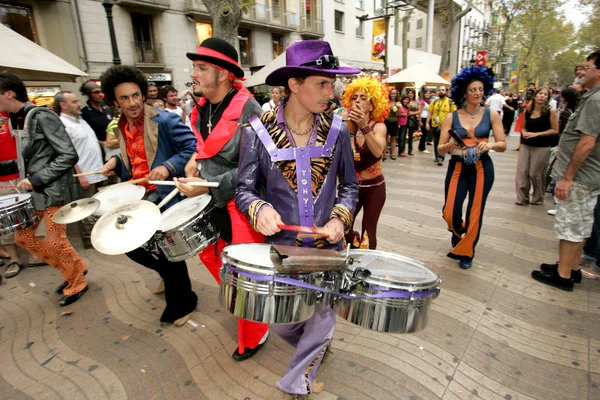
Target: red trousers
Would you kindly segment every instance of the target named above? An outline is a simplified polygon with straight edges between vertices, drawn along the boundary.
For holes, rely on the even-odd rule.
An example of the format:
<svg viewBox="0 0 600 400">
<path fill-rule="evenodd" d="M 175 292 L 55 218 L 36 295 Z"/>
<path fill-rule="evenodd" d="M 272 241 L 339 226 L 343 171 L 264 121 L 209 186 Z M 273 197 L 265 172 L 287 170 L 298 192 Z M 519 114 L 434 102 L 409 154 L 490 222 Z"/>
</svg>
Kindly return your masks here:
<svg viewBox="0 0 600 400">
<path fill-rule="evenodd" d="M 232 240 L 231 244 L 250 243 L 263 243 L 264 239 L 263 235 L 257 232 L 251 227 L 246 218 L 236 207 L 234 200 L 230 200 L 226 206 L 230 215 L 232 226 Z M 238 318 L 238 352 L 242 354 L 246 348 L 254 349 L 266 333 L 268 329 L 268 324 L 254 322 Z M 219 272 L 222 265 L 221 256 L 222 250 L 228 244 L 223 240 L 219 238 L 218 242 L 205 248 L 199 255 L 199 258 L 220 285 L 220 279 Z"/>
</svg>

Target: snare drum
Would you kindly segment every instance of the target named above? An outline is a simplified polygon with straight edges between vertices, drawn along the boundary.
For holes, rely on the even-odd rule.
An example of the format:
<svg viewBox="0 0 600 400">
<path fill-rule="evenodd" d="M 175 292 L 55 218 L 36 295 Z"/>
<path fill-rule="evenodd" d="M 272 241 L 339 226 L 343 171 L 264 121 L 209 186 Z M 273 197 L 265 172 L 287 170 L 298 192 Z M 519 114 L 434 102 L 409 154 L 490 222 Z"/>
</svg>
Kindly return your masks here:
<svg viewBox="0 0 600 400">
<path fill-rule="evenodd" d="M 100 200 L 100 206 L 92 216 L 100 217 L 107 213 L 111 209 L 130 201 L 143 199 L 146 191 L 145 187 L 127 183 L 119 183 L 121 184 L 116 184 L 101 190 L 92 197 Z"/>
<path fill-rule="evenodd" d="M 395 333 L 409 333 L 418 331 L 425 328 L 428 318 L 428 312 L 431 302 L 439 293 L 440 277 L 436 272 L 423 263 L 398 255 L 381 251 L 351 249 L 349 255 L 355 260 L 348 270 L 350 274 L 357 268 L 362 268 L 370 271 L 370 276 L 363 281 L 357 282 L 347 291 L 350 296 L 339 296 L 334 303 L 334 310 L 340 317 L 360 326 L 377 331 Z"/>
<path fill-rule="evenodd" d="M 184 260 L 192 257 L 200 253 L 203 249 L 217 241 L 219 233 L 212 222 L 211 216 L 214 206 L 210 195 L 203 195 L 186 199 L 167 209 L 162 215 L 156 238 L 157 243 L 169 261 L 175 262 Z"/>
<path fill-rule="evenodd" d="M 230 313 L 244 319 L 265 323 L 295 323 L 304 321 L 313 316 L 317 297 L 317 291 L 294 285 L 295 281 L 315 285 L 316 273 L 279 275 L 270 258 L 271 245 L 267 244 L 236 244 L 225 247 L 222 253 L 223 266 L 220 272 L 220 301 Z"/>
<path fill-rule="evenodd" d="M 0 236 L 6 236 L 11 235 L 19 231 L 27 228 L 37 223 L 39 219 L 37 215 L 32 196 L 29 194 L 12 194 L 10 195 L 0 196 Z"/>
</svg>

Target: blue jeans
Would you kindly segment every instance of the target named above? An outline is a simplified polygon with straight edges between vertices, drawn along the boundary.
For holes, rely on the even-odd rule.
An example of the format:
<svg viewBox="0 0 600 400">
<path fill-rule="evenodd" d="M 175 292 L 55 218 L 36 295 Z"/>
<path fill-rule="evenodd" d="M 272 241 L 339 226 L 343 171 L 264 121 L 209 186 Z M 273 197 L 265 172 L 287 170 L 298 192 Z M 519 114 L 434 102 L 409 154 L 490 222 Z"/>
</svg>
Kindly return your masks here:
<svg viewBox="0 0 600 400">
<path fill-rule="evenodd" d="M 598 196 L 598 200 L 594 209 L 594 224 L 591 236 L 587 239 L 583 250 L 584 254 L 591 257 L 595 257 L 596 270 L 600 273 L 600 253 L 599 249 L 600 245 L 600 196 Z"/>
</svg>

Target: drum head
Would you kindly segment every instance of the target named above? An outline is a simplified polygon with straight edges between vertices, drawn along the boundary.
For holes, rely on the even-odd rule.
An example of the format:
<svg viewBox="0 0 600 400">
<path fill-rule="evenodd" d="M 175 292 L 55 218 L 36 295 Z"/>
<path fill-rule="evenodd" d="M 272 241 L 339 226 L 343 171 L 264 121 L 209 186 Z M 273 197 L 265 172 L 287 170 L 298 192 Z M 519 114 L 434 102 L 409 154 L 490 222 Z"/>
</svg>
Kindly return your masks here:
<svg viewBox="0 0 600 400">
<path fill-rule="evenodd" d="M 259 270 L 264 274 L 272 274 L 277 270 L 270 258 L 271 244 L 233 244 L 225 247 L 222 253 L 223 264 L 231 265 L 242 270 Z"/>
<path fill-rule="evenodd" d="M 29 194 L 12 194 L 8 195 L 0 196 L 0 209 L 6 208 L 14 205 L 28 200 L 32 196 Z"/>
<path fill-rule="evenodd" d="M 211 200 L 211 196 L 206 194 L 200 196 L 186 199 L 167 209 L 161 216 L 161 222 L 159 226 L 159 230 L 165 232 L 183 224 L 197 215 L 207 207 Z"/>
<path fill-rule="evenodd" d="M 125 183 L 120 183 L 107 188 L 100 191 L 93 196 L 93 198 L 98 199 L 101 203 L 99 208 L 94 212 L 93 216 L 102 216 L 108 212 L 111 209 L 129 201 L 138 200 L 143 200 L 146 190 L 144 186 Z"/>
<path fill-rule="evenodd" d="M 395 254 L 382 251 L 370 250 L 357 250 L 350 250 L 350 256 L 359 262 L 354 262 L 350 267 L 351 270 L 358 268 L 363 268 L 368 269 L 371 273 L 371 277 L 366 282 L 391 289 L 395 289 L 410 290 L 410 289 L 425 290 L 437 286 L 439 282 L 439 275 L 428 266 L 418 261 Z"/>
</svg>

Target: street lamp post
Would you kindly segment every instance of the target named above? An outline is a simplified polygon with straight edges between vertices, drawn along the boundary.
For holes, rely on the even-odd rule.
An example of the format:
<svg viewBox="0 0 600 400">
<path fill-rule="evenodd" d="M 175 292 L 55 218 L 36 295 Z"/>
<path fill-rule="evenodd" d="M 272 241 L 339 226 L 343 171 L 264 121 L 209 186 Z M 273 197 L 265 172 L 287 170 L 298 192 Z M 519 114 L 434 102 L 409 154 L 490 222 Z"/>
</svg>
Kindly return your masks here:
<svg viewBox="0 0 600 400">
<path fill-rule="evenodd" d="M 121 61 L 119 55 L 115 32 L 114 28 L 112 10 L 113 2 L 109 0 L 104 0 L 102 4 L 105 9 L 108 25 L 111 44 L 113 55 L 113 65 L 120 65 Z"/>
</svg>

